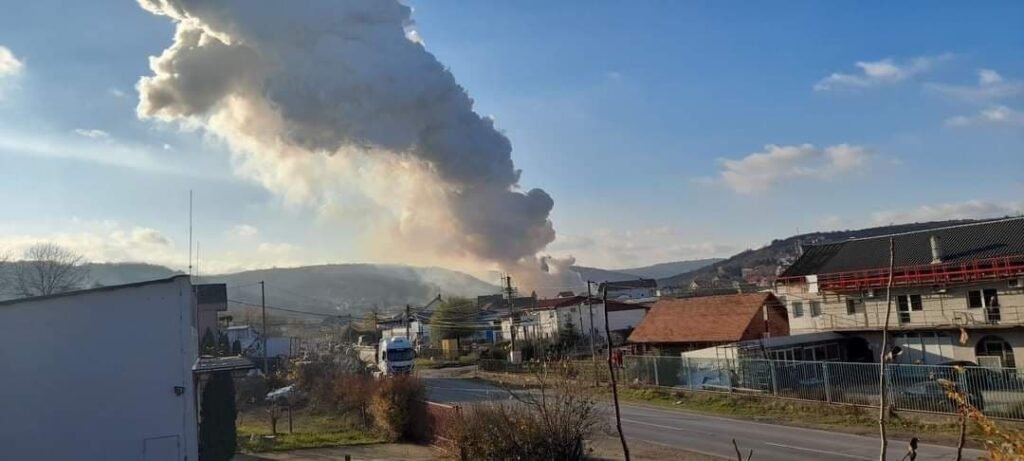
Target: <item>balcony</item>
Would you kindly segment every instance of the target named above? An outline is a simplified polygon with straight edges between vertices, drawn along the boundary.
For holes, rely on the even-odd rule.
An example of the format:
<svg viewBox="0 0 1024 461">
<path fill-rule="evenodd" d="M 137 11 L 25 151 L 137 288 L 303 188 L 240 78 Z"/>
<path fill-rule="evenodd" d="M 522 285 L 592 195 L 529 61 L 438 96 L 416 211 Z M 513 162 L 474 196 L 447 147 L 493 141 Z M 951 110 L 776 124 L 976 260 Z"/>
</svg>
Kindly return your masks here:
<svg viewBox="0 0 1024 461">
<path fill-rule="evenodd" d="M 1004 257 L 974 260 L 966 263 L 940 264 L 933 264 L 899 267 L 893 271 L 893 285 L 897 287 L 916 286 L 942 286 L 991 280 L 1009 279 L 1024 276 L 1024 256 Z M 888 268 L 817 275 L 818 289 L 822 291 L 842 292 L 885 288 L 889 278 Z"/>
</svg>

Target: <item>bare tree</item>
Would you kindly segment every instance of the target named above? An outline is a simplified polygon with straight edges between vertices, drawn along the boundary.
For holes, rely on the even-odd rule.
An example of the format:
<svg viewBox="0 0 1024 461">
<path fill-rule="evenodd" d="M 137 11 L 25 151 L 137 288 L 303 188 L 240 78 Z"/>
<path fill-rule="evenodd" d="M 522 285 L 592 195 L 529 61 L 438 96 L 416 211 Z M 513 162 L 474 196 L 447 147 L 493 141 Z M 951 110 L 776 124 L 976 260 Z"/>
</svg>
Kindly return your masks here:
<svg viewBox="0 0 1024 461">
<path fill-rule="evenodd" d="M 88 274 L 88 270 L 85 266 L 86 262 L 83 256 L 71 250 L 53 243 L 39 243 L 26 250 L 23 256 L 23 260 L 12 264 L 13 278 L 12 276 L 13 292 L 18 295 L 26 297 L 50 295 L 80 288 Z"/>
</svg>

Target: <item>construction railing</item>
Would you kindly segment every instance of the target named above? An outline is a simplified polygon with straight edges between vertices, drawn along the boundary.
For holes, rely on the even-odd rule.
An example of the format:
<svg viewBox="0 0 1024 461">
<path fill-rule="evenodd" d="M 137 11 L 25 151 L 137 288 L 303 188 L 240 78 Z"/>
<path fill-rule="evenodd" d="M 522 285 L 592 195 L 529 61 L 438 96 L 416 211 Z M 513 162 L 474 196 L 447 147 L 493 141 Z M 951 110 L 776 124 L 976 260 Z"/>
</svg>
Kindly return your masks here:
<svg viewBox="0 0 1024 461">
<path fill-rule="evenodd" d="M 758 394 L 772 397 L 819 401 L 834 404 L 878 406 L 880 402 L 879 381 L 879 365 L 875 363 L 788 361 L 753 359 L 702 359 L 660 356 L 625 356 L 623 362 L 621 381 L 662 387 L 693 390 Z M 929 365 L 889 364 L 886 371 L 888 402 L 897 410 L 954 413 L 958 410 L 946 390 L 951 386 L 982 412 L 991 417 L 1019 420 L 1024 420 L 1024 376 L 1014 368 L 961 367 Z"/>
</svg>

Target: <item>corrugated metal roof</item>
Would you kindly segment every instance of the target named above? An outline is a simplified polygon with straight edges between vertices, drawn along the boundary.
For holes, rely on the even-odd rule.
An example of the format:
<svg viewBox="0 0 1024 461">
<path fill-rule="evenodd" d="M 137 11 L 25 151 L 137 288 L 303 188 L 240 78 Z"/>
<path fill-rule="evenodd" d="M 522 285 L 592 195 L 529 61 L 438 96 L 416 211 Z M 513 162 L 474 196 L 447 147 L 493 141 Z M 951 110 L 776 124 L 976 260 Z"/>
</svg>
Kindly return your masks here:
<svg viewBox="0 0 1024 461">
<path fill-rule="evenodd" d="M 1024 255 L 1024 216 L 904 233 L 830 243 L 808 247 L 802 256 L 781 275 L 785 277 L 887 268 L 889 263 L 889 238 L 893 239 L 896 253 L 895 263 L 897 267 L 929 264 L 932 260 L 930 237 L 934 235 L 940 239 L 944 263 L 956 263 L 996 257 Z"/>
<path fill-rule="evenodd" d="M 200 356 L 193 365 L 193 373 L 205 373 L 221 371 L 242 370 L 256 367 L 249 359 L 238 356 L 215 357 L 213 356 Z"/>
</svg>

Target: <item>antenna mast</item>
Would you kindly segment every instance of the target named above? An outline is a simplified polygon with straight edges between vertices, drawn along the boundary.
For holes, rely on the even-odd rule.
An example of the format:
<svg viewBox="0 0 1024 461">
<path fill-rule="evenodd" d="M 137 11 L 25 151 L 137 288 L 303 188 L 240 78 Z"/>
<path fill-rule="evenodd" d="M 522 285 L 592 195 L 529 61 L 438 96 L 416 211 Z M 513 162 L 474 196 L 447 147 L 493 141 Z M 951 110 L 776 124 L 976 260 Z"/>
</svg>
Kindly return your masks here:
<svg viewBox="0 0 1024 461">
<path fill-rule="evenodd" d="M 189 193 L 189 220 L 188 218 L 189 226 L 189 245 L 188 268 L 188 273 L 191 278 L 192 272 L 192 250 L 193 224 L 192 220 L 193 212 L 193 192 L 190 188 Z"/>
</svg>

